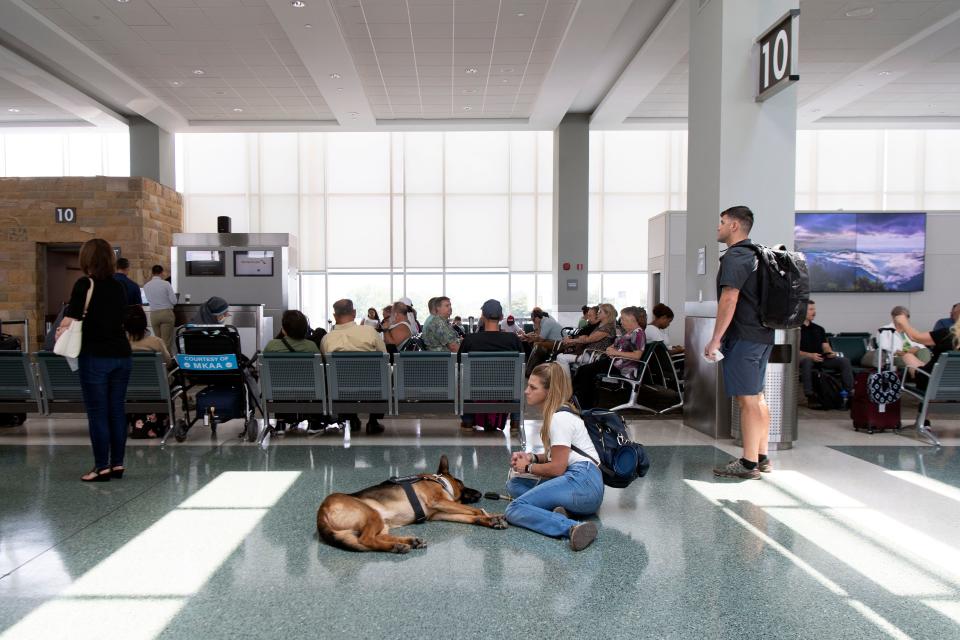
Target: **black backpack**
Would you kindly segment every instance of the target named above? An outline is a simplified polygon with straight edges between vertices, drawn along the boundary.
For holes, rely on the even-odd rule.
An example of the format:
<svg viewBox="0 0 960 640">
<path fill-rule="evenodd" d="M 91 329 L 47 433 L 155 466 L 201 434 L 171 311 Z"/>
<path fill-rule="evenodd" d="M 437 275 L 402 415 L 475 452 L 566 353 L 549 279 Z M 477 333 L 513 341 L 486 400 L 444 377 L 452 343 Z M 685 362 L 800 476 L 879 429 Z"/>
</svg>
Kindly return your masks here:
<svg viewBox="0 0 960 640">
<path fill-rule="evenodd" d="M 625 423 L 617 413 L 606 409 L 587 409 L 580 414 L 600 459 L 596 460 L 591 456 L 574 445 L 570 448 L 597 463 L 602 473 L 604 485 L 616 488 L 625 488 L 636 478 L 645 476 L 650 466 L 650 462 L 643 445 L 631 441 Z M 560 411 L 572 412 L 569 408 L 561 407 Z"/>
<path fill-rule="evenodd" d="M 810 294 L 810 289 L 808 268 L 804 255 L 799 252 L 788 251 L 781 245 L 773 248 L 752 244 L 748 246 L 758 255 L 758 276 L 760 292 L 760 309 L 761 321 L 764 326 L 771 329 L 788 329 L 800 327 L 805 320 Z"/>
<path fill-rule="evenodd" d="M 840 380 L 824 371 L 814 370 L 813 375 L 814 390 L 818 402 L 823 410 L 835 410 L 844 408 L 844 402 L 842 394 L 842 385 Z"/>
</svg>

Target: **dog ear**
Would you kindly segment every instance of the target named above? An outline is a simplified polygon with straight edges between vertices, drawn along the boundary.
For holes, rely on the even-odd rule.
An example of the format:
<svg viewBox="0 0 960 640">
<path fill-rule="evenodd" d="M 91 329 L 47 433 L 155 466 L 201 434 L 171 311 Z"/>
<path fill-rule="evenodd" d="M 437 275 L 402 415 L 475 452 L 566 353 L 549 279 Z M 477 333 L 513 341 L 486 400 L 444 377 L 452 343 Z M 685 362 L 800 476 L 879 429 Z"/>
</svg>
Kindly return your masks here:
<svg viewBox="0 0 960 640">
<path fill-rule="evenodd" d="M 437 474 L 449 474 L 448 460 L 446 455 L 442 455 L 440 461 L 438 470 Z"/>
</svg>

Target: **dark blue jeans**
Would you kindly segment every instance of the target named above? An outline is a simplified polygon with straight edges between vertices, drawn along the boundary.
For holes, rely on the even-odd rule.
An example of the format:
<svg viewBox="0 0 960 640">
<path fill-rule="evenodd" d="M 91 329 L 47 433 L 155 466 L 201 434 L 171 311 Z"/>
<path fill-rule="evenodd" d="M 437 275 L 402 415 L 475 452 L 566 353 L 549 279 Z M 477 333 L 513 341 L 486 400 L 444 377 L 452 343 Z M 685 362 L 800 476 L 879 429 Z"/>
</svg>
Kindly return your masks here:
<svg viewBox="0 0 960 640">
<path fill-rule="evenodd" d="M 90 436 L 97 470 L 123 465 L 127 430 L 125 410 L 125 397 L 132 367 L 131 357 L 115 358 L 81 355 L 79 359 L 79 370 L 83 399 L 87 412 Z"/>
</svg>

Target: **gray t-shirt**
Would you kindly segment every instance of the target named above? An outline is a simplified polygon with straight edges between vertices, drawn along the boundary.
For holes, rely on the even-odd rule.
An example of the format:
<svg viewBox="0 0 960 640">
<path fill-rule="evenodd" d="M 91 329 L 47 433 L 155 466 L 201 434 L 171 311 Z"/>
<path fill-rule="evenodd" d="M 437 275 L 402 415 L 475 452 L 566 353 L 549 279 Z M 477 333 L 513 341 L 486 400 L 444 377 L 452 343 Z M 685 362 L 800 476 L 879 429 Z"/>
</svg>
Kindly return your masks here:
<svg viewBox="0 0 960 640">
<path fill-rule="evenodd" d="M 731 287 L 740 291 L 734 315 L 732 320 L 724 335 L 724 339 L 740 339 L 765 344 L 774 344 L 774 331 L 762 325 L 760 311 L 760 285 L 757 272 L 758 260 L 756 253 L 748 246 L 753 244 L 749 238 L 730 247 L 721 259 L 717 279 L 717 296 L 719 300 L 723 287 Z"/>
<path fill-rule="evenodd" d="M 541 339 L 554 341 L 559 340 L 562 338 L 561 332 L 562 328 L 558 322 L 551 317 L 547 316 L 541 318 L 539 334 Z"/>
</svg>

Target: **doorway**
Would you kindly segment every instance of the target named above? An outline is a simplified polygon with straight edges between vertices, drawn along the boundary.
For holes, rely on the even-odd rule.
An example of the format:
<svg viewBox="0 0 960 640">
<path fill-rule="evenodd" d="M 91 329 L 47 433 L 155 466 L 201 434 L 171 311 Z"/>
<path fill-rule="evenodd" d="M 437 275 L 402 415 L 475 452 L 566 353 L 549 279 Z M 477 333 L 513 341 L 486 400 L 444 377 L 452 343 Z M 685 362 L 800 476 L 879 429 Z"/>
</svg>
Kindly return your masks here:
<svg viewBox="0 0 960 640">
<path fill-rule="evenodd" d="M 38 297 L 40 301 L 39 307 L 44 321 L 44 336 L 48 332 L 64 304 L 68 301 L 74 284 L 82 273 L 79 264 L 79 254 L 82 243 L 49 243 L 47 244 L 38 244 L 38 264 L 40 271 Z"/>
</svg>

